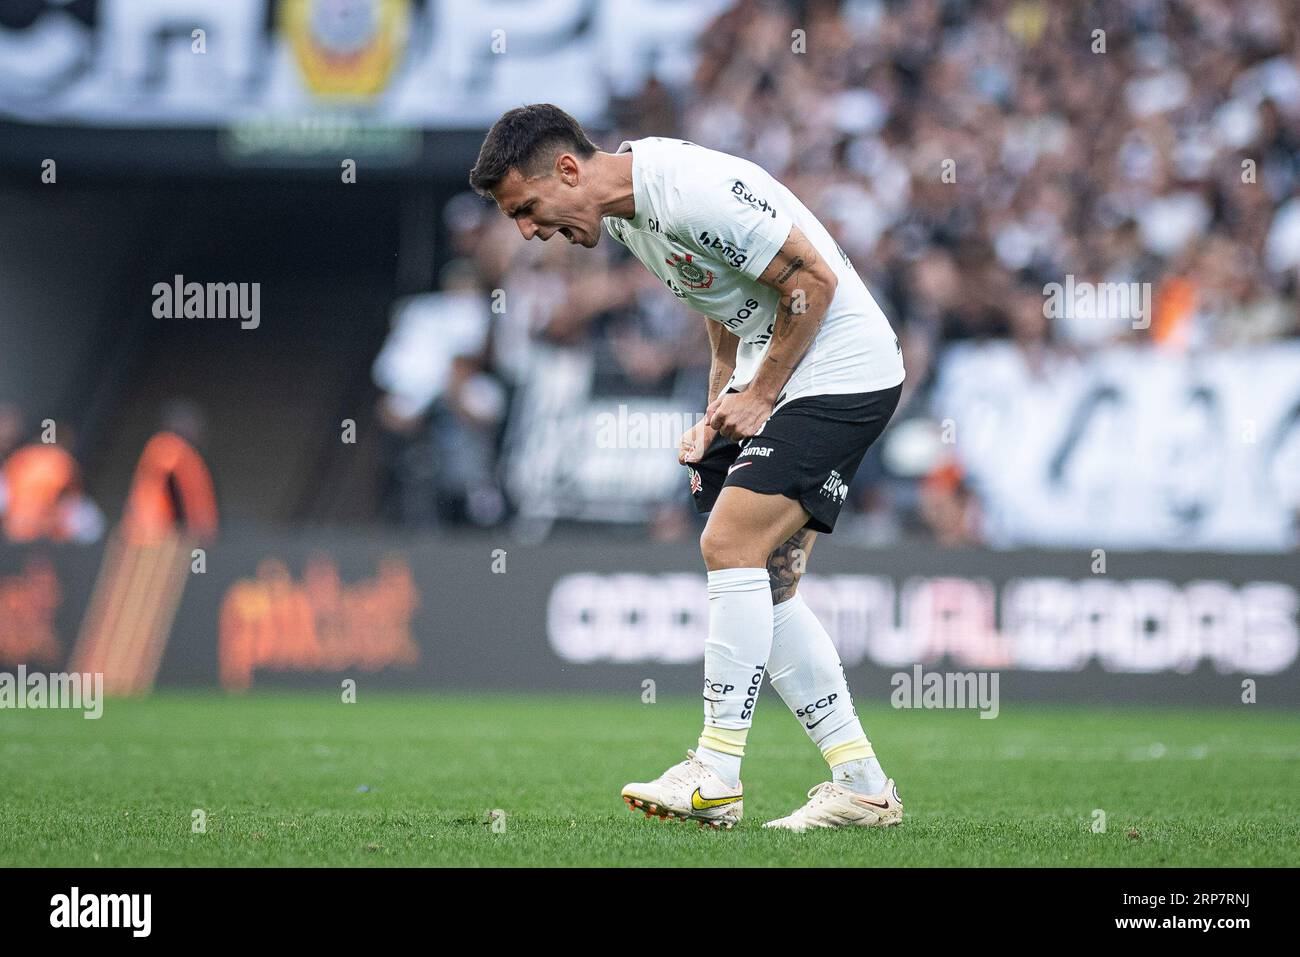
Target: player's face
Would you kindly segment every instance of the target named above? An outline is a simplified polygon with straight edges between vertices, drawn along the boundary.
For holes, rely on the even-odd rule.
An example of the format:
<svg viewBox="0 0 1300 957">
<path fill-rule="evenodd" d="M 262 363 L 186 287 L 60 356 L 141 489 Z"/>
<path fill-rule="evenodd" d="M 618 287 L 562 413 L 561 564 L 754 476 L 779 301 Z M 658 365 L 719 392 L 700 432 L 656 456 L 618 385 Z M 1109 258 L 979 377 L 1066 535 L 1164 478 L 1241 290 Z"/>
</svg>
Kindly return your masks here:
<svg viewBox="0 0 1300 957">
<path fill-rule="evenodd" d="M 491 193 L 504 214 L 515 220 L 524 238 L 530 240 L 535 236 L 545 242 L 558 233 L 571 243 L 590 248 L 596 247 L 600 237 L 600 217 L 594 210 L 590 210 L 580 171 L 573 167 L 563 167 L 557 163 L 557 168 L 542 176 L 527 179 L 513 168 Z"/>
</svg>

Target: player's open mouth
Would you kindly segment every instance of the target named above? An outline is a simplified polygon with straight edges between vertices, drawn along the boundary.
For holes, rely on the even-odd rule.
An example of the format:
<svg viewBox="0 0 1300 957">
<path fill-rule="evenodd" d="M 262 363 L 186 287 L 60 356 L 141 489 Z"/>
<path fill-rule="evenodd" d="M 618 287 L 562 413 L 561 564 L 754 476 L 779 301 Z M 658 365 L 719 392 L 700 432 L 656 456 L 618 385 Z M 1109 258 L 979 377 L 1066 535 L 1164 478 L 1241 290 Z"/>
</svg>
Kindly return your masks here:
<svg viewBox="0 0 1300 957">
<path fill-rule="evenodd" d="M 558 231 L 567 238 L 570 243 L 576 242 L 571 231 L 568 227 L 563 227 Z"/>
</svg>

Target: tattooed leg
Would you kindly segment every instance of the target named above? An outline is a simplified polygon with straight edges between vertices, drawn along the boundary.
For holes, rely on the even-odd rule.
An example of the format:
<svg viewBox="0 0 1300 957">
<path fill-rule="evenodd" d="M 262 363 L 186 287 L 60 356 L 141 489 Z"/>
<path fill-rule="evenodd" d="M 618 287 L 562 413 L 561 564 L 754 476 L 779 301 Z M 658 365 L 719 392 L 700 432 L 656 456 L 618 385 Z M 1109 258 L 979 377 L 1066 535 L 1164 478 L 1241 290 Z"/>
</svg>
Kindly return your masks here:
<svg viewBox="0 0 1300 957">
<path fill-rule="evenodd" d="M 795 596 L 798 583 L 806 567 L 808 557 L 816 538 L 818 532 L 805 528 L 796 532 L 784 543 L 772 552 L 767 563 L 773 606 L 780 604 Z"/>
</svg>

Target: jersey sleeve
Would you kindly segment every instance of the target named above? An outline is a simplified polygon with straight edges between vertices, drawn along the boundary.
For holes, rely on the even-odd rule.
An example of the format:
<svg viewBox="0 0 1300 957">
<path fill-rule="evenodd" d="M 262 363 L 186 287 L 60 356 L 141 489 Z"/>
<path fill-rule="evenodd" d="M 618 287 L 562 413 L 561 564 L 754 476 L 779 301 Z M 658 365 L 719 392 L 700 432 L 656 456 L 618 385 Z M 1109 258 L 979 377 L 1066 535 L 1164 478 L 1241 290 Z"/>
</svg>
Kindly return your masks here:
<svg viewBox="0 0 1300 957">
<path fill-rule="evenodd" d="M 787 240 L 793 224 L 790 211 L 783 209 L 768 176 L 766 181 L 729 175 L 701 177 L 687 175 L 679 179 L 676 194 L 676 225 L 679 238 L 683 245 L 720 260 L 751 279 L 757 280 Z"/>
</svg>

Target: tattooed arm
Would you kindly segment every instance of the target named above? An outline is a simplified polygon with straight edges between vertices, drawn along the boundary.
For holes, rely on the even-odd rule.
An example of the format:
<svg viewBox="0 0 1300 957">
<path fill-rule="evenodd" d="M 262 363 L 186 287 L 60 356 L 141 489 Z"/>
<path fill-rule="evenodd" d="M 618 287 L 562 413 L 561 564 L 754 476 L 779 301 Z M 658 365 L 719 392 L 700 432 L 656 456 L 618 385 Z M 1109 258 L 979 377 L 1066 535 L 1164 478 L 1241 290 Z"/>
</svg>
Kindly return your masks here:
<svg viewBox="0 0 1300 957">
<path fill-rule="evenodd" d="M 720 396 L 735 368 L 738 338 L 719 323 L 706 318 L 705 322 L 711 346 L 711 361 L 708 388 L 708 399 L 710 410 Z M 685 464 L 698 461 L 713 440 L 716 432 L 709 424 L 708 414 L 684 434 L 679 445 L 679 464 Z"/>
<path fill-rule="evenodd" d="M 760 283 L 776 290 L 780 296 L 770 344 L 762 363 L 747 391 L 753 391 L 774 403 L 813 341 L 835 294 L 838 281 L 833 271 L 798 227 L 794 225 L 784 245 L 759 278 Z"/>
<path fill-rule="evenodd" d="M 813 342 L 836 291 L 837 279 L 831 267 L 797 226 L 792 226 L 788 238 L 759 278 L 760 283 L 776 290 L 780 297 L 771 331 L 772 338 L 758 370 L 744 392 L 714 399 L 708 413 L 711 425 L 732 439 L 754 435 L 769 416 L 780 393 Z"/>
<path fill-rule="evenodd" d="M 720 323 L 705 318 L 712 353 L 708 389 L 708 400 L 711 404 L 722 392 L 734 371 L 739 340 Z"/>
</svg>

